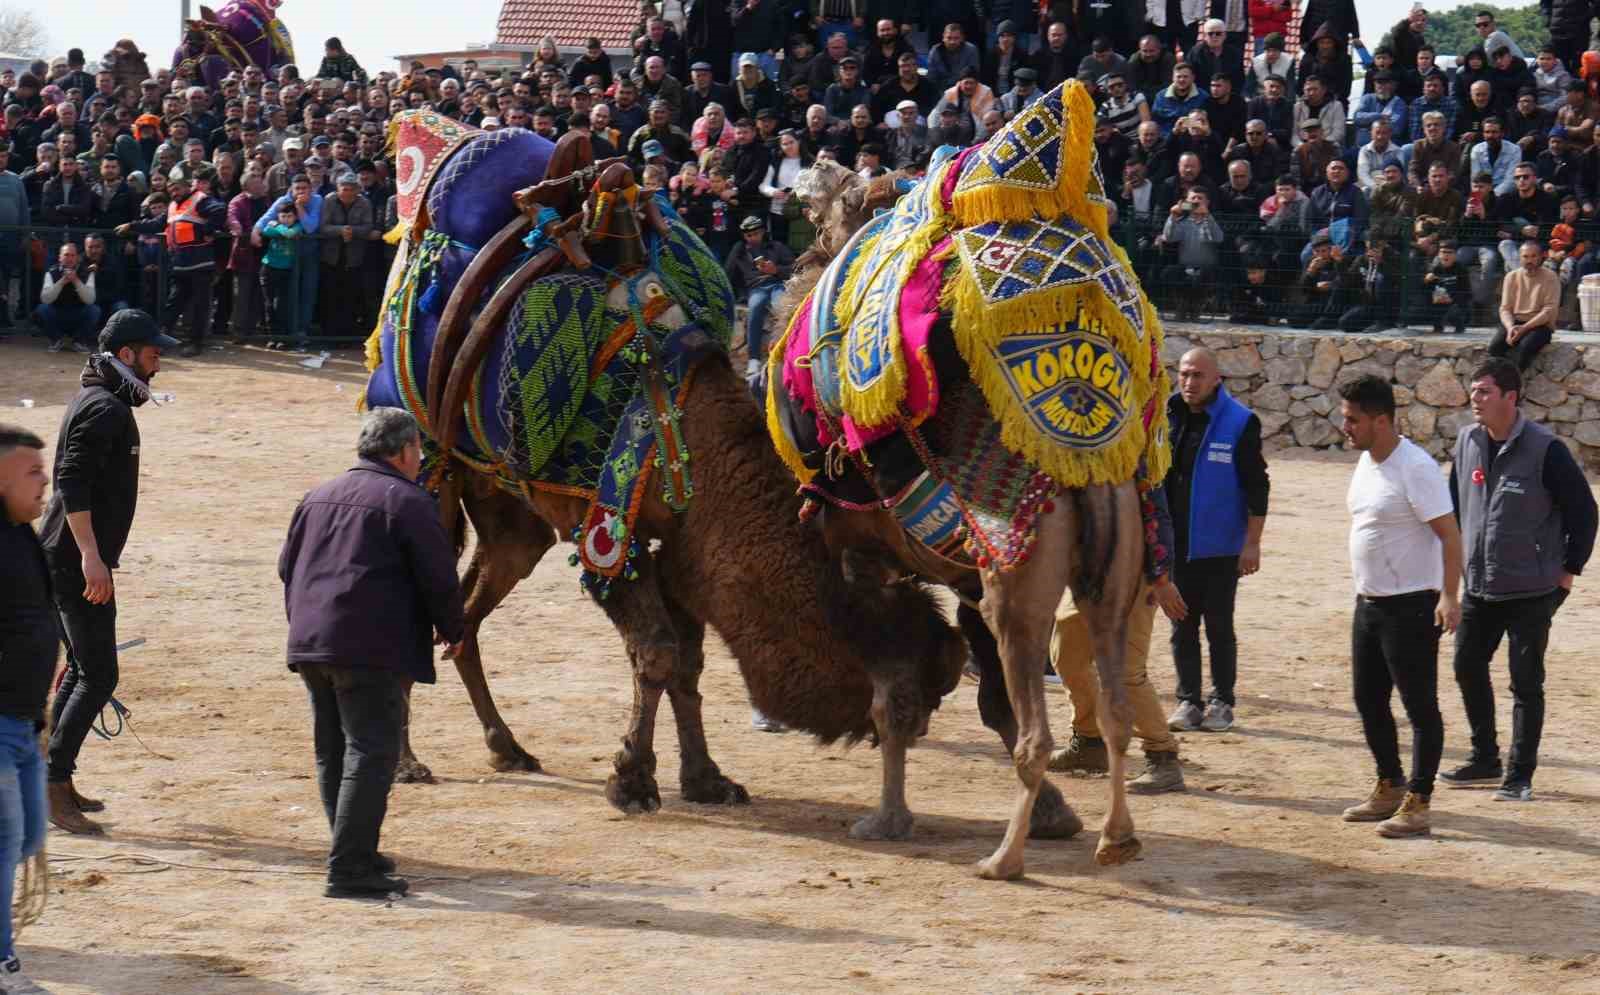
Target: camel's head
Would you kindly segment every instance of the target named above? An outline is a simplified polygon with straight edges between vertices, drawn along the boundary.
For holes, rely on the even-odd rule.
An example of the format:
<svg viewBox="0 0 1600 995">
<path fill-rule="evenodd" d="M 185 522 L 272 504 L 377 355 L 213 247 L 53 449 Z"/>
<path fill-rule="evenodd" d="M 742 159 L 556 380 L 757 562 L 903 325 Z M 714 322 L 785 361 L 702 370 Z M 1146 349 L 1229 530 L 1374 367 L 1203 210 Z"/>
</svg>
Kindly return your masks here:
<svg viewBox="0 0 1600 995">
<path fill-rule="evenodd" d="M 869 180 L 835 162 L 823 160 L 800 172 L 794 190 L 805 202 L 808 214 L 818 231 L 816 248 L 829 259 L 838 252 L 878 209 L 891 206 L 899 195 L 897 184 L 904 174 L 898 172 Z"/>
</svg>

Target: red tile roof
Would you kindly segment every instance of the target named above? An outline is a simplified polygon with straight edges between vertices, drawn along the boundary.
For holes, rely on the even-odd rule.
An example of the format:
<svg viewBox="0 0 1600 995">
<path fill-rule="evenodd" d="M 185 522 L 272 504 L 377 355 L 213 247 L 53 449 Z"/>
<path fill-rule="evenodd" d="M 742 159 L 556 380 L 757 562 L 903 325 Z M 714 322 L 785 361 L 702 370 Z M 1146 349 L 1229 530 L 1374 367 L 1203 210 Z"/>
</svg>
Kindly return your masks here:
<svg viewBox="0 0 1600 995">
<path fill-rule="evenodd" d="M 606 48 L 631 48 L 631 33 L 638 20 L 639 5 L 637 0 L 504 0 L 498 20 L 496 45 L 535 45 L 546 35 L 552 35 L 560 46 L 581 47 L 590 36 L 598 37 Z"/>
</svg>

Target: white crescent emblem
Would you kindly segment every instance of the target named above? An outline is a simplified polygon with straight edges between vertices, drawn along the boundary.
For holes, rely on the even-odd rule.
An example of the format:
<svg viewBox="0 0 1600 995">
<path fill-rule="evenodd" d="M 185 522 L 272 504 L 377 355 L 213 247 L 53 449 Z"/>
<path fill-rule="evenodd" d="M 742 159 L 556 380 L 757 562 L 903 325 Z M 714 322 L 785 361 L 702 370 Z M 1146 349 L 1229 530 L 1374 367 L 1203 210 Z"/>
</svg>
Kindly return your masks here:
<svg viewBox="0 0 1600 995">
<path fill-rule="evenodd" d="M 396 167 L 398 176 L 397 190 L 399 194 L 408 196 L 415 191 L 422 179 L 424 171 L 424 155 L 418 147 L 408 147 L 400 151 Z"/>
</svg>

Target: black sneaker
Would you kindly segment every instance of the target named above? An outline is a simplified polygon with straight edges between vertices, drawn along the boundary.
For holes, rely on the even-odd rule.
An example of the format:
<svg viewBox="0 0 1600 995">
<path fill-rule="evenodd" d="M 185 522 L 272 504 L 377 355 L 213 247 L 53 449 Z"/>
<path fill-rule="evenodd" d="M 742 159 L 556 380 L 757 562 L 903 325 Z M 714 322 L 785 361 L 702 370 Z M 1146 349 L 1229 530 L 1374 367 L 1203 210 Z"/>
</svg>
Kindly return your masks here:
<svg viewBox="0 0 1600 995">
<path fill-rule="evenodd" d="M 373 858 L 373 867 L 378 873 L 386 875 L 393 875 L 396 869 L 396 863 L 394 859 L 378 851 Z"/>
<path fill-rule="evenodd" d="M 1495 801 L 1512 802 L 1524 802 L 1531 801 L 1533 797 L 1530 778 L 1510 777 L 1494 793 L 1492 797 Z"/>
<path fill-rule="evenodd" d="M 1451 771 L 1441 771 L 1438 776 L 1443 781 L 1452 786 L 1462 786 L 1481 783 L 1498 783 L 1503 780 L 1504 774 L 1502 763 L 1497 759 L 1490 761 L 1473 759 Z"/>
<path fill-rule="evenodd" d="M 362 877 L 350 878 L 329 878 L 324 891 L 325 898 L 362 898 L 366 899 L 383 898 L 389 895 L 404 895 L 408 889 L 408 883 L 406 879 L 375 871 Z"/>
</svg>

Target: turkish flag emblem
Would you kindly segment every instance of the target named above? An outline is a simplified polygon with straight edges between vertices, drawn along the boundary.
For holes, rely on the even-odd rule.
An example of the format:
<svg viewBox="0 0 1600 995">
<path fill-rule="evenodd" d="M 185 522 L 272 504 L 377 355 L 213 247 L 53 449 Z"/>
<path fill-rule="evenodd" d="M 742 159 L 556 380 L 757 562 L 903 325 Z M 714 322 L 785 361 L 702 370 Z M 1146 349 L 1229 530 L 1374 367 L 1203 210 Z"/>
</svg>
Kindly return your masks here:
<svg viewBox="0 0 1600 995">
<path fill-rule="evenodd" d="M 1482 468 L 1475 468 L 1472 472 L 1471 478 L 1473 483 L 1478 486 L 1483 486 L 1486 478 Z"/>
</svg>

